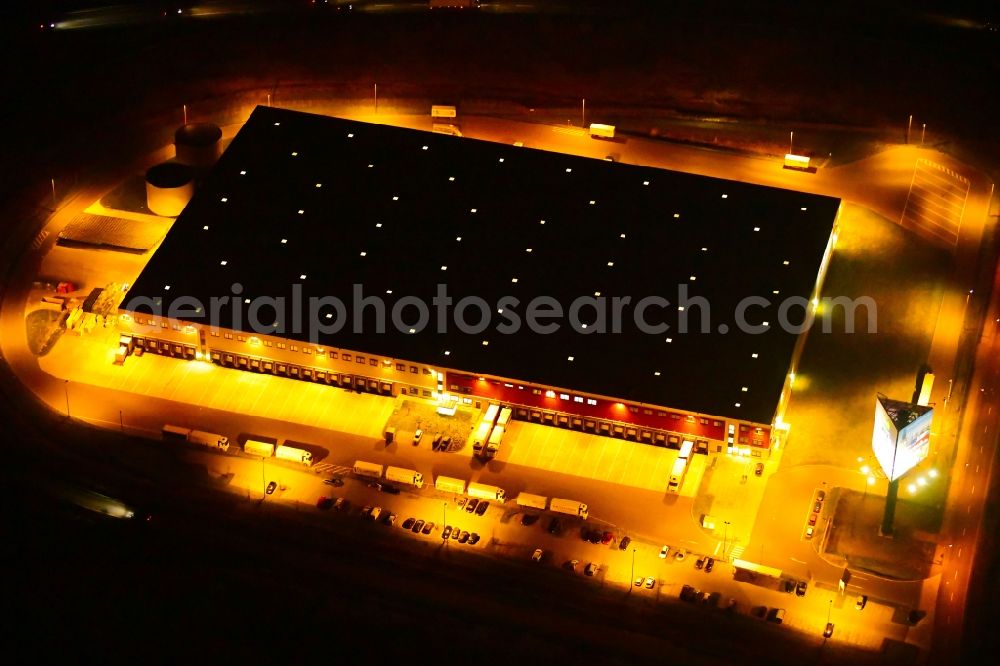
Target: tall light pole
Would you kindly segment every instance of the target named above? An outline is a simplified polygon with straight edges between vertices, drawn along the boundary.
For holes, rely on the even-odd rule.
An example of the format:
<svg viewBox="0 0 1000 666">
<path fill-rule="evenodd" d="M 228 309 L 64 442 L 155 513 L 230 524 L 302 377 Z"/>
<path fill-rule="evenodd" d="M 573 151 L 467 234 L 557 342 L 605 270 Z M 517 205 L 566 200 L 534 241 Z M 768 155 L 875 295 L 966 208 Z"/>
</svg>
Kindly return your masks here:
<svg viewBox="0 0 1000 666">
<path fill-rule="evenodd" d="M 377 114 L 377 104 L 378 100 L 377 93 L 377 83 L 375 83 L 374 86 L 374 113 Z"/>
<path fill-rule="evenodd" d="M 906 144 L 909 144 L 911 130 L 913 117 L 910 113 L 909 117 L 905 141 Z"/>
<path fill-rule="evenodd" d="M 628 583 L 629 587 L 629 593 L 631 593 L 631 590 L 634 585 L 634 567 L 636 550 L 634 547 L 632 550 L 632 558 L 631 571 L 630 578 Z"/>
<path fill-rule="evenodd" d="M 723 562 L 727 561 L 726 552 L 726 545 L 727 541 L 728 527 L 731 521 L 724 521 L 724 529 L 723 552 L 722 551 L 723 558 Z"/>
<path fill-rule="evenodd" d="M 187 108 L 185 103 L 182 107 L 183 109 L 183 121 L 185 125 L 186 125 L 188 121 L 187 118 Z"/>
<path fill-rule="evenodd" d="M 926 123 L 922 123 L 921 140 L 921 145 L 925 144 L 924 143 L 925 134 L 926 128 Z"/>
<path fill-rule="evenodd" d="M 793 149 L 794 131 L 790 131 L 790 137 L 789 154 L 793 154 L 794 153 Z"/>
<path fill-rule="evenodd" d="M 585 98 L 582 99 L 581 116 L 581 125 L 582 127 L 586 127 L 585 118 Z"/>
<path fill-rule="evenodd" d="M 271 94 L 269 93 L 267 93 L 267 106 L 270 107 L 271 105 Z"/>
<path fill-rule="evenodd" d="M 53 177 L 51 180 L 52 197 L 53 203 L 53 208 L 55 209 L 57 201 L 55 185 L 55 181 Z"/>
<path fill-rule="evenodd" d="M 66 404 L 66 412 L 67 418 L 70 418 L 70 407 L 68 391 L 68 380 L 64 380 L 64 385 Z"/>
<path fill-rule="evenodd" d="M 828 611 L 827 624 L 829 624 L 831 619 L 831 615 L 832 609 L 833 599 L 829 599 Z"/>
</svg>

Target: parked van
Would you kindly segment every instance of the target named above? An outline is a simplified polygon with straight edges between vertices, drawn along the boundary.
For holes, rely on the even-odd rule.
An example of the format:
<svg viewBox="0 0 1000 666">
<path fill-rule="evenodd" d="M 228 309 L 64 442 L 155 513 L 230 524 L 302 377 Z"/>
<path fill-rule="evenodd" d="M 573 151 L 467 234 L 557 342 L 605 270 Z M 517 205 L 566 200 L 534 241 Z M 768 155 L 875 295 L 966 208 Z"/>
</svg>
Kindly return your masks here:
<svg viewBox="0 0 1000 666">
<path fill-rule="evenodd" d="M 785 610 L 780 608 L 772 608 L 769 612 L 767 616 L 767 621 L 772 622 L 778 624 L 782 624 Z"/>
</svg>

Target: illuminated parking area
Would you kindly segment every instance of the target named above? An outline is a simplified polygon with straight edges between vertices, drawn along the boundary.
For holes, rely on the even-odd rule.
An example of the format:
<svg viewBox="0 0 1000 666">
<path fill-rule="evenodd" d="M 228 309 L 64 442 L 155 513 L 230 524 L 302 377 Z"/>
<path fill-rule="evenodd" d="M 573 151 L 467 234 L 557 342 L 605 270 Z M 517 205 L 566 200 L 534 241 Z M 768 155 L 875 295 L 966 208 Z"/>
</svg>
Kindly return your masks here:
<svg viewBox="0 0 1000 666">
<path fill-rule="evenodd" d="M 678 456 L 678 451 L 671 449 L 526 422 L 513 421 L 505 438 L 506 446 L 502 448 L 496 460 L 514 464 L 658 492 L 665 492 L 672 465 Z M 707 460 L 706 456 L 693 456 L 679 495 L 694 496 L 697 492 Z"/>
</svg>

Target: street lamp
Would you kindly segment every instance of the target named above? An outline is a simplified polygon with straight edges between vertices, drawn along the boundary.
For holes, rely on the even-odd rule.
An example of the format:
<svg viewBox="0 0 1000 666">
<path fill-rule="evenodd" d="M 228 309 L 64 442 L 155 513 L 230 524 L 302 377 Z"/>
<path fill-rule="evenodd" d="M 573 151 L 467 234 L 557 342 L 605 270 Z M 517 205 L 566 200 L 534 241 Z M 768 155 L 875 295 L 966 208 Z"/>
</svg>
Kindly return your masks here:
<svg viewBox="0 0 1000 666">
<path fill-rule="evenodd" d="M 831 615 L 832 609 L 833 599 L 829 599 L 828 611 L 827 624 L 829 624 L 831 620 Z"/>
<path fill-rule="evenodd" d="M 66 404 L 66 412 L 67 418 L 70 418 L 70 407 L 68 391 L 68 380 L 64 380 L 64 385 Z"/>
<path fill-rule="evenodd" d="M 724 521 L 724 535 L 722 555 L 723 555 L 723 561 L 727 561 L 726 550 L 728 527 L 731 521 Z"/>
<path fill-rule="evenodd" d="M 631 573 L 630 578 L 628 582 L 629 588 L 629 594 L 633 586 L 634 580 L 634 566 L 636 550 L 634 547 L 632 550 L 632 558 Z"/>
</svg>

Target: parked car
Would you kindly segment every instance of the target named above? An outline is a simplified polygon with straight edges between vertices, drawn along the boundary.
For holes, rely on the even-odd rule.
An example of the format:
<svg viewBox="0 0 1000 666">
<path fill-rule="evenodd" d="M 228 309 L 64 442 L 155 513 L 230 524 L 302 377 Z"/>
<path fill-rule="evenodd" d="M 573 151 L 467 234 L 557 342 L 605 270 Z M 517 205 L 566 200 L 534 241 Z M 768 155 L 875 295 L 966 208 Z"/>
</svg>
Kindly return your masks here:
<svg viewBox="0 0 1000 666">
<path fill-rule="evenodd" d="M 825 491 L 819 489 L 816 493 L 816 499 L 820 502 L 824 501 L 825 499 Z"/>
<path fill-rule="evenodd" d="M 785 593 L 792 593 L 795 589 L 795 582 L 790 580 L 783 580 L 782 583 L 782 588 Z"/>
<path fill-rule="evenodd" d="M 490 501 L 481 501 L 475 510 L 475 514 L 478 516 L 483 516 L 488 509 L 490 505 Z"/>
<path fill-rule="evenodd" d="M 393 512 L 388 512 L 384 517 L 384 524 L 388 526 L 394 526 L 395 522 L 397 518 L 396 514 L 392 513 Z"/>
<path fill-rule="evenodd" d="M 818 514 L 814 513 L 811 513 L 808 519 L 808 524 L 811 525 L 815 525 L 817 521 Z"/>
<path fill-rule="evenodd" d="M 451 537 L 452 540 L 457 540 L 461 537 L 461 532 L 459 528 L 455 528 L 452 532 Z"/>
<path fill-rule="evenodd" d="M 785 610 L 780 608 L 772 608 L 768 613 L 766 619 L 770 622 L 778 624 L 782 624 Z"/>
<path fill-rule="evenodd" d="M 561 522 L 559 518 L 555 516 L 550 523 L 548 530 L 549 533 L 553 535 L 559 535 L 561 532 Z"/>
<path fill-rule="evenodd" d="M 634 586 L 639 587 L 641 587 L 644 581 L 643 577 L 641 576 L 636 578 L 634 582 Z"/>
<path fill-rule="evenodd" d="M 416 522 L 416 518 L 410 517 L 405 520 L 402 524 L 402 529 L 410 530 Z"/>
<path fill-rule="evenodd" d="M 813 537 L 814 533 L 814 527 L 810 525 L 806 527 L 805 533 L 805 537 L 806 539 L 810 539 Z"/>
<path fill-rule="evenodd" d="M 440 448 L 441 451 L 448 451 L 450 447 L 451 441 L 451 436 L 444 436 L 441 441 Z"/>
<path fill-rule="evenodd" d="M 737 607 L 737 602 L 735 598 L 731 597 L 728 598 L 723 607 L 725 610 L 734 612 Z"/>
<path fill-rule="evenodd" d="M 323 483 L 327 485 L 335 486 L 336 487 L 340 487 L 344 485 L 343 479 L 339 477 L 334 477 L 330 478 L 324 479 Z"/>
<path fill-rule="evenodd" d="M 465 543 L 468 541 L 469 537 L 469 533 L 466 531 L 462 531 L 458 539 L 459 543 Z"/>
<path fill-rule="evenodd" d="M 713 558 L 710 557 L 706 560 L 704 569 L 706 573 L 710 573 L 713 570 L 715 561 Z"/>
<path fill-rule="evenodd" d="M 680 599 L 684 601 L 691 602 L 695 601 L 699 592 L 697 589 L 689 585 L 683 585 L 680 594 Z"/>
<path fill-rule="evenodd" d="M 768 606 L 754 606 L 751 611 L 751 615 L 759 619 L 764 619 L 768 614 Z"/>
<path fill-rule="evenodd" d="M 411 531 L 414 533 L 420 533 L 422 528 L 424 527 L 425 521 L 423 520 L 417 520 L 415 524 L 412 526 Z"/>
<path fill-rule="evenodd" d="M 544 553 L 542 549 L 536 548 L 531 556 L 531 560 L 535 562 L 540 562 Z"/>
<path fill-rule="evenodd" d="M 528 526 L 532 525 L 538 521 L 540 515 L 524 513 L 520 521 L 522 526 Z"/>
<path fill-rule="evenodd" d="M 476 533 L 472 532 L 474 533 L 470 533 L 469 539 L 468 541 L 468 545 L 474 545 L 478 543 L 481 537 Z"/>
<path fill-rule="evenodd" d="M 448 525 L 444 528 L 444 529 L 442 533 L 442 538 L 443 540 L 447 540 L 450 536 L 453 530 L 452 526 Z"/>
<path fill-rule="evenodd" d="M 421 429 L 417 429 L 414 434 L 412 442 L 414 446 L 418 445 L 421 439 L 423 434 Z"/>
<path fill-rule="evenodd" d="M 624 551 L 628 548 L 631 540 L 629 536 L 625 536 L 620 540 L 619 545 L 619 550 Z"/>
<path fill-rule="evenodd" d="M 824 638 L 831 638 L 834 630 L 834 624 L 830 622 L 826 623 L 823 635 Z"/>
<path fill-rule="evenodd" d="M 382 492 L 389 494 L 397 495 L 401 492 L 399 488 L 393 485 L 386 484 L 381 487 Z"/>
<path fill-rule="evenodd" d="M 439 449 L 442 438 L 441 433 L 435 433 L 435 434 L 432 440 L 432 449 L 436 451 Z"/>
<path fill-rule="evenodd" d="M 369 509 L 368 514 L 369 517 L 373 522 L 377 520 L 382 511 L 381 507 L 374 506 Z"/>
<path fill-rule="evenodd" d="M 471 498 L 466 502 L 465 507 L 465 511 L 469 513 L 473 513 L 479 503 L 479 500 L 475 498 Z"/>
<path fill-rule="evenodd" d="M 324 496 L 320 496 L 317 501 L 317 508 L 324 510 L 328 510 L 332 507 L 333 501 L 329 498 Z"/>
<path fill-rule="evenodd" d="M 273 493 L 277 487 L 277 483 L 273 481 L 272 481 L 267 484 L 265 492 L 268 495 L 274 494 Z"/>
<path fill-rule="evenodd" d="M 580 561 L 576 559 L 572 559 L 564 563 L 564 568 L 571 571 L 575 571 Z"/>
<path fill-rule="evenodd" d="M 602 535 L 601 540 L 602 545 L 608 545 L 612 543 L 614 539 L 614 535 L 609 531 L 605 531 Z"/>
<path fill-rule="evenodd" d="M 699 570 L 703 568 L 705 564 L 706 559 L 704 556 L 698 558 L 695 563 L 695 568 Z"/>
<path fill-rule="evenodd" d="M 341 497 L 336 499 L 334 503 L 333 508 L 338 511 L 342 511 L 346 509 L 350 506 L 350 502 L 344 498 Z"/>
<path fill-rule="evenodd" d="M 761 476 L 764 470 L 764 464 L 761 462 L 757 462 L 755 465 L 754 472 L 756 476 Z"/>
<path fill-rule="evenodd" d="M 796 585 L 795 592 L 796 596 L 802 597 L 805 596 L 807 588 L 807 581 L 801 581 Z"/>
<path fill-rule="evenodd" d="M 670 547 L 667 545 L 663 545 L 659 553 L 659 559 L 665 559 L 669 553 Z M 678 551 L 677 555 L 674 556 L 679 560 L 684 558 L 682 556 L 678 557 L 676 556 L 680 555 L 680 551 Z"/>
<path fill-rule="evenodd" d="M 599 571 L 599 565 L 595 563 L 588 563 L 585 569 L 584 574 L 587 576 L 592 577 L 596 575 Z"/>
<path fill-rule="evenodd" d="M 647 589 L 651 589 L 654 587 L 655 583 L 655 579 L 652 577 L 647 577 L 645 580 L 645 588 Z"/>
<path fill-rule="evenodd" d="M 864 609 L 867 603 L 868 599 L 867 595 L 859 595 L 856 600 L 855 606 L 856 610 L 860 610 Z"/>
<path fill-rule="evenodd" d="M 819 513 L 821 510 L 822 506 L 822 502 L 817 500 L 814 504 L 813 509 L 813 513 Z"/>
<path fill-rule="evenodd" d="M 679 562 L 684 560 L 686 556 L 685 552 L 682 550 L 677 550 L 674 556 L 675 560 Z M 661 557 L 666 557 L 666 550 L 660 552 L 662 553 Z M 668 546 L 664 548 L 668 550 Z"/>
<path fill-rule="evenodd" d="M 435 522 L 427 522 L 423 527 L 421 531 L 422 534 L 427 535 L 431 534 L 435 526 Z"/>
</svg>

